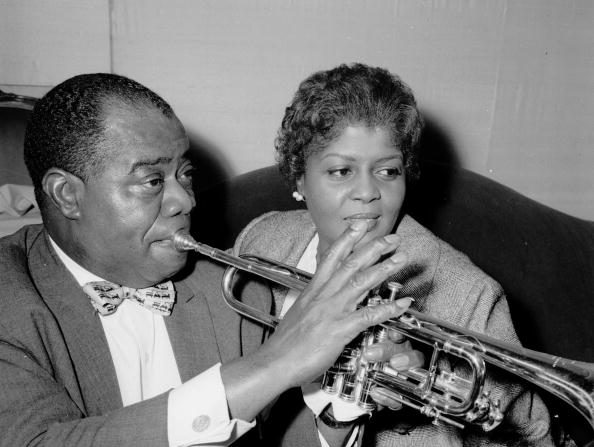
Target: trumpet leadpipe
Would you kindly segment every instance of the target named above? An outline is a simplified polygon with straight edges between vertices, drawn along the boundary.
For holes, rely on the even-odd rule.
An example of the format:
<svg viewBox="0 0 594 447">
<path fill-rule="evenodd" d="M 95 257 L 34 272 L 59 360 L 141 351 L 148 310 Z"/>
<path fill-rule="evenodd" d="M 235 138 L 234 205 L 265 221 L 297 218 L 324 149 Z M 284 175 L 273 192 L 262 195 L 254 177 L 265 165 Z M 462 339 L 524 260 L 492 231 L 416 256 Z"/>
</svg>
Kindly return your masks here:
<svg viewBox="0 0 594 447">
<path fill-rule="evenodd" d="M 269 261 L 269 265 L 265 264 L 267 260 L 259 258 L 262 261 L 256 262 L 245 258 L 234 256 L 224 251 L 196 241 L 193 237 L 186 232 L 176 232 L 172 239 L 175 248 L 180 251 L 195 251 L 203 255 L 227 265 L 253 274 L 272 281 L 288 288 L 301 291 L 308 285 L 303 279 L 298 279 L 290 275 L 288 271 L 291 267 Z"/>
<path fill-rule="evenodd" d="M 233 291 L 234 276 L 237 270 L 245 271 L 285 287 L 299 291 L 304 290 L 312 276 L 306 273 L 283 264 L 262 258 L 246 257 L 247 258 L 234 256 L 227 252 L 196 241 L 191 235 L 183 231 L 174 234 L 172 240 L 175 248 L 180 251 L 195 251 L 203 255 L 228 266 L 223 277 L 222 285 L 223 297 L 228 306 L 238 313 L 244 316 L 273 328 L 279 324 L 280 319 L 263 311 L 251 307 L 234 298 Z"/>
</svg>

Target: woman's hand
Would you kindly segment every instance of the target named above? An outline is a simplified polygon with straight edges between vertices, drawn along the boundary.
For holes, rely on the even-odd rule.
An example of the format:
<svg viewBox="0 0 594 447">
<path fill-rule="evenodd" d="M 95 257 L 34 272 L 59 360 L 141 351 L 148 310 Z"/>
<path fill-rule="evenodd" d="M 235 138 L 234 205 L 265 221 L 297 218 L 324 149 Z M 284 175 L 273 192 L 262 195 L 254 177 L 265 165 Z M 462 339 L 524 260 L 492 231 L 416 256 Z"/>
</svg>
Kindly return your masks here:
<svg viewBox="0 0 594 447">
<path fill-rule="evenodd" d="M 409 340 L 401 333 L 394 330 L 390 330 L 388 340 L 380 343 L 376 343 L 365 348 L 363 354 L 363 358 L 371 362 L 388 362 L 393 369 L 399 372 L 404 372 L 410 369 L 422 367 L 426 361 L 423 353 L 413 349 Z M 397 410 L 401 409 L 403 404 L 399 401 L 393 398 L 383 389 L 376 387 L 369 393 L 375 402 L 379 405 L 379 409 L 386 407 L 392 410 Z"/>
</svg>

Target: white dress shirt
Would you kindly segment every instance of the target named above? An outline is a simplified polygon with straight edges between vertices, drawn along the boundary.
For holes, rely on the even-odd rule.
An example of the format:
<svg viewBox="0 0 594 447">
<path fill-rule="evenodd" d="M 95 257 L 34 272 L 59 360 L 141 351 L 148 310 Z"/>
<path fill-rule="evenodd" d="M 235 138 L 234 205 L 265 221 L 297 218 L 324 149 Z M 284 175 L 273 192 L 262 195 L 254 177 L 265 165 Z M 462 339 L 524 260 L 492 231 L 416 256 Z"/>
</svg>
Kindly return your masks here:
<svg viewBox="0 0 594 447">
<path fill-rule="evenodd" d="M 332 405 L 334 417 L 338 420 L 345 421 L 351 421 L 366 413 L 355 404 L 346 402 L 321 390 L 319 383 L 312 383 L 301 387 L 305 403 L 313 413 L 317 417 L 328 404 Z M 317 268 L 317 259 L 316 259 L 319 240 L 318 234 L 316 233 L 302 255 L 296 267 L 299 269 L 309 273 L 314 274 Z M 281 309 L 280 315 L 281 319 L 294 303 L 300 293 L 292 289 L 290 289 L 286 296 Z M 345 447 L 353 447 L 357 445 L 357 439 L 360 427 L 358 424 L 351 434 Z M 330 447 L 320 432 L 319 435 L 322 447 Z"/>
<path fill-rule="evenodd" d="M 220 364 L 215 365 L 182 385 L 178 368 L 163 317 L 152 312 L 132 300 L 124 300 L 115 313 L 105 316 L 99 315 L 106 337 L 115 368 L 123 404 L 127 406 L 171 390 L 168 400 L 168 431 L 169 447 L 183 447 L 195 445 L 205 446 L 209 445 L 224 446 L 229 445 L 255 426 L 255 422 L 248 422 L 236 419 L 230 420 L 225 391 L 220 374 Z M 60 259 L 82 287 L 87 282 L 103 280 L 80 266 L 60 249 L 54 241 L 49 239 Z"/>
</svg>

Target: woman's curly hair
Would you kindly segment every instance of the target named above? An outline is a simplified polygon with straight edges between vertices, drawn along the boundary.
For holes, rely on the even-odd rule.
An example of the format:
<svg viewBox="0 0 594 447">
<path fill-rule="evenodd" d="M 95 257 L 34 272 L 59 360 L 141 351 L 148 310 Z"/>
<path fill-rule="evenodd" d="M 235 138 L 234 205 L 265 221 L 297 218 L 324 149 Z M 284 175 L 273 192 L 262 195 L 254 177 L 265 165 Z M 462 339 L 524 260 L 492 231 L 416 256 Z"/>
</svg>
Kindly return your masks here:
<svg viewBox="0 0 594 447">
<path fill-rule="evenodd" d="M 306 161 L 310 155 L 325 148 L 340 135 L 344 128 L 350 125 L 364 125 L 370 127 L 383 127 L 391 133 L 395 149 L 399 148 L 403 154 L 407 180 L 416 180 L 419 175 L 417 148 L 424 122 L 416 105 L 412 91 L 399 77 L 382 68 L 357 63 L 349 65 L 344 64 L 330 70 L 315 72 L 301 83 L 291 103 L 287 108 L 275 142 L 276 158 L 280 171 L 292 189 L 296 189 L 296 182 L 305 172 Z"/>
</svg>

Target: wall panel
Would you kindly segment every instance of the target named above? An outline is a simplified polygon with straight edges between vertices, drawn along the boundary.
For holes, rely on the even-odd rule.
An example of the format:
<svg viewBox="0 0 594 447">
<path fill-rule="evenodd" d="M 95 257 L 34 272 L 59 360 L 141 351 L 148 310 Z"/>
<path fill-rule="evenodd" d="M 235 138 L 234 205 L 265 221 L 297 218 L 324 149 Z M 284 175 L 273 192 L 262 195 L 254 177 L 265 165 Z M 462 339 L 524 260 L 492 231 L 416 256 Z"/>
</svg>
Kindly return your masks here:
<svg viewBox="0 0 594 447">
<path fill-rule="evenodd" d="M 589 148 L 594 140 L 594 3 L 588 0 L 425 0 L 198 0 L 86 0 L 82 1 L 0 0 L 0 88 L 21 93 L 41 94 L 61 80 L 78 72 L 111 70 L 135 78 L 162 94 L 174 107 L 188 129 L 194 147 L 202 154 L 202 176 L 205 183 L 273 163 L 273 141 L 284 110 L 299 82 L 310 73 L 344 62 L 359 61 L 387 67 L 411 85 L 434 135 L 432 153 L 501 182 L 533 198 L 568 213 L 594 220 L 594 184 L 591 180 L 594 154 Z"/>
<path fill-rule="evenodd" d="M 75 74 L 93 71 L 110 71 L 110 38 L 109 3 L 105 0 L 54 0 L 50 1 L 36 0 L 0 0 L 0 85 L 13 85 L 24 89 L 20 86 L 49 87 Z M 30 88 L 31 94 L 39 90 Z"/>
</svg>

